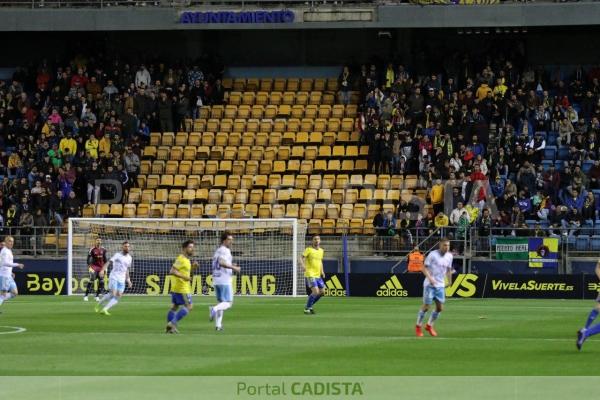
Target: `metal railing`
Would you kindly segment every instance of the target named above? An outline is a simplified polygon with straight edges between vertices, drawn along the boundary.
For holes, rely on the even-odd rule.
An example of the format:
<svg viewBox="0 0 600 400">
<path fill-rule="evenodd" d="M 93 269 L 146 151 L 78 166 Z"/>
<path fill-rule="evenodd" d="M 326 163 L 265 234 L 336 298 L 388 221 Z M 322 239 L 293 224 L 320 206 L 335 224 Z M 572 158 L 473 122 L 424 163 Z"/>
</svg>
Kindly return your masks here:
<svg viewBox="0 0 600 400">
<path fill-rule="evenodd" d="M 67 231 L 58 226 L 36 226 L 32 227 L 8 226 L 0 227 L 0 235 L 3 239 L 6 236 L 12 236 L 15 241 L 13 252 L 15 256 L 46 257 L 55 257 L 64 258 L 67 250 Z"/>
</svg>

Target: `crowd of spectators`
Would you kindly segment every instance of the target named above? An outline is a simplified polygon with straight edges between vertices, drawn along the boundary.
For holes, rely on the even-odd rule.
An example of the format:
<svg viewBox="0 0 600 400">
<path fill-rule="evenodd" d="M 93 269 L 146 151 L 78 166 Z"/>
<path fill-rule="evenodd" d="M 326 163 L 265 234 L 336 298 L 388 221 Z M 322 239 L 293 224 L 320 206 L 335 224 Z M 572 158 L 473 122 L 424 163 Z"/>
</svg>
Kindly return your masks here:
<svg viewBox="0 0 600 400">
<path fill-rule="evenodd" d="M 374 224 L 381 236 L 395 236 L 401 231 L 387 228 L 390 223 L 404 224 L 414 232 L 426 235 L 439 227 L 452 227 L 445 230 L 458 239 L 464 239 L 473 225 L 480 235 L 500 234 L 513 235 L 576 235 L 599 219 L 600 201 L 591 190 L 600 189 L 600 170 L 598 136 L 600 129 L 600 66 L 576 68 L 568 72 L 524 65 L 518 67 L 510 59 L 486 57 L 475 62 L 466 57 L 451 60 L 437 71 L 427 75 L 400 64 L 381 65 L 376 63 L 344 68 L 339 78 L 342 89 L 344 83 L 361 93 L 362 111 L 360 119 L 361 140 L 370 146 L 369 167 L 370 172 L 417 176 L 419 189 L 427 189 L 427 202 L 433 206 L 430 213 L 402 201 L 388 218 L 376 218 Z M 546 157 L 546 149 L 556 149 L 550 155 Z M 347 97 L 342 91 L 340 101 L 347 101 Z"/>
<path fill-rule="evenodd" d="M 81 216 L 83 205 L 96 203 L 100 197 L 111 198 L 116 191 L 113 185 L 99 183 L 98 179 L 109 179 L 123 186 L 123 192 L 134 185 L 139 172 L 141 152 L 153 131 L 185 130 L 184 119 L 197 116 L 198 106 L 223 103 L 224 91 L 219 77 L 223 69 L 202 61 L 169 65 L 160 62 L 131 64 L 120 60 L 103 61 L 79 56 L 67 63 L 53 65 L 45 61 L 32 68 L 17 68 L 11 80 L 0 81 L 0 174 L 3 178 L 0 189 L 0 223 L 5 232 L 18 225 L 20 235 L 40 234 L 41 227 L 62 226 L 66 218 Z"/>
</svg>

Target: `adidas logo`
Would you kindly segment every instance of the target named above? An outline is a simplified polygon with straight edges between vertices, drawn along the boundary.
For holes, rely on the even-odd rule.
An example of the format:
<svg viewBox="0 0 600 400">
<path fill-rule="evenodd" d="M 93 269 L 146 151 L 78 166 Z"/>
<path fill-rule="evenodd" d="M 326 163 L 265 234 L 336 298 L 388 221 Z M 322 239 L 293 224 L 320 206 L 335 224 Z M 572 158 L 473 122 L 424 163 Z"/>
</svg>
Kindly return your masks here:
<svg viewBox="0 0 600 400">
<path fill-rule="evenodd" d="M 339 297 L 346 296 L 346 292 L 343 287 L 338 277 L 334 275 L 334 276 L 325 283 L 326 285 L 325 294 L 326 296 L 335 297 Z"/>
<path fill-rule="evenodd" d="M 376 296 L 381 297 L 408 297 L 408 291 L 403 289 L 402 285 L 396 276 L 394 275 L 382 285 L 381 285 L 379 290 L 376 292 Z"/>
</svg>

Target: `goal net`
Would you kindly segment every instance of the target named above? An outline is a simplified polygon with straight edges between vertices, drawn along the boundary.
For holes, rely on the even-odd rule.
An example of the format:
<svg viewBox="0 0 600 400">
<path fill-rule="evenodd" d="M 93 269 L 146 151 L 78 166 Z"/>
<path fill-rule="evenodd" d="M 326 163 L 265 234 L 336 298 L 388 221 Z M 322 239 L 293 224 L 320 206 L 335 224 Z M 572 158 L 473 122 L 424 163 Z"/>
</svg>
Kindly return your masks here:
<svg viewBox="0 0 600 400">
<path fill-rule="evenodd" d="M 199 268 L 193 272 L 192 290 L 195 295 L 213 295 L 213 289 L 211 272 L 212 256 L 219 245 L 220 235 L 226 230 L 232 233 L 234 239 L 231 249 L 233 261 L 241 266 L 241 274 L 234 275 L 233 286 L 236 295 L 262 295 L 295 296 L 304 289 L 302 274 L 298 272 L 298 254 L 303 251 L 307 225 L 294 219 L 136 219 L 71 218 L 69 222 L 68 251 L 68 295 L 84 293 L 89 279 L 87 256 L 96 239 L 100 238 L 109 258 L 121 249 L 122 242 L 129 241 L 133 263 L 130 273 L 133 287 L 125 293 L 151 295 L 167 295 L 170 291 L 172 277 L 168 273 L 175 259 L 181 252 L 181 243 L 190 239 L 195 241 L 195 255 L 192 261 L 198 262 Z"/>
</svg>

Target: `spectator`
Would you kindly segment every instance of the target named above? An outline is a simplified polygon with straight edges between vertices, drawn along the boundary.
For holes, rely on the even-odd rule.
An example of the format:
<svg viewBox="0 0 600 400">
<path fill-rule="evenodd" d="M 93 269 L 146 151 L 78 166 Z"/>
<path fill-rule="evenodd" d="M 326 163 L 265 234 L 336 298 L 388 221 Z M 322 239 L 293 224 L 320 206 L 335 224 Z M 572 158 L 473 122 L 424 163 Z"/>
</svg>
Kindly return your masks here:
<svg viewBox="0 0 600 400">
<path fill-rule="evenodd" d="M 350 92 L 352 88 L 352 84 L 350 72 L 349 68 L 346 65 L 343 70 L 338 79 L 338 82 L 340 98 L 341 103 L 345 105 L 349 104 L 350 100 Z"/>
<path fill-rule="evenodd" d="M 149 72 L 146 68 L 144 64 L 141 64 L 135 76 L 135 86 L 138 88 L 144 88 L 150 86 L 151 82 L 151 77 Z"/>
</svg>

